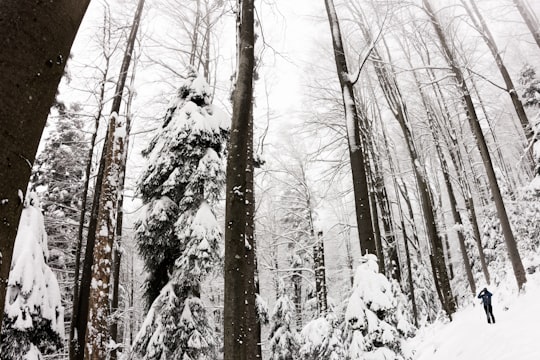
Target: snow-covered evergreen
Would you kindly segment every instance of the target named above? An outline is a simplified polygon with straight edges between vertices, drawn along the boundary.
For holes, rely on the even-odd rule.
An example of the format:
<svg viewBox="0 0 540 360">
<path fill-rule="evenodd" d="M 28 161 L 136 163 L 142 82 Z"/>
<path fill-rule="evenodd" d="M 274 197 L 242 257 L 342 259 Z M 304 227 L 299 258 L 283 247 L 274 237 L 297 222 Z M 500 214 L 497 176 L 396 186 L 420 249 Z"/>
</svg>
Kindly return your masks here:
<svg viewBox="0 0 540 360">
<path fill-rule="evenodd" d="M 214 327 L 211 323 L 200 298 L 200 288 L 206 274 L 218 267 L 221 259 L 220 243 L 222 234 L 212 207 L 220 195 L 225 179 L 223 154 L 228 136 L 229 123 L 227 116 L 210 103 L 211 92 L 203 77 L 188 69 L 188 74 L 179 89 L 177 98 L 170 105 L 162 127 L 143 154 L 148 158 L 148 165 L 139 184 L 139 190 L 147 207 L 146 217 L 136 225 L 137 244 L 149 275 L 146 285 L 146 301 L 152 305 L 133 348 L 143 359 L 160 359 L 164 358 L 181 359 L 214 359 Z"/>
<path fill-rule="evenodd" d="M 47 264 L 49 254 L 47 246 L 47 236 L 38 198 L 34 193 L 30 193 L 23 209 L 16 238 L 8 284 L 1 338 L 0 353 L 1 360 L 18 360 L 22 359 L 33 360 L 42 359 L 42 354 L 51 353 L 61 348 L 64 335 L 64 309 L 61 303 L 60 289 L 56 277 Z"/>
<path fill-rule="evenodd" d="M 298 334 L 294 329 L 294 306 L 287 292 L 283 282 L 280 281 L 278 297 L 274 306 L 271 319 L 271 328 L 269 337 L 270 341 L 270 360 L 292 360 L 299 359 L 299 349 L 300 339 Z"/>
<path fill-rule="evenodd" d="M 301 338 L 302 344 L 300 350 L 301 358 L 307 360 L 315 360 L 320 359 L 337 360 L 346 359 L 346 349 L 344 348 L 343 329 L 343 319 L 339 319 L 334 312 L 330 312 L 325 316 L 314 319 L 306 324 L 301 333 Z"/>
<path fill-rule="evenodd" d="M 356 271 L 352 293 L 350 297 L 345 315 L 347 323 L 346 333 L 350 360 L 361 359 L 380 360 L 389 359 L 403 360 L 408 358 L 402 351 L 402 339 L 412 335 L 414 329 L 407 316 L 404 307 L 399 303 L 405 301 L 399 288 L 391 284 L 386 277 L 378 272 L 377 258 L 371 254 L 361 257 L 361 262 Z"/>
</svg>

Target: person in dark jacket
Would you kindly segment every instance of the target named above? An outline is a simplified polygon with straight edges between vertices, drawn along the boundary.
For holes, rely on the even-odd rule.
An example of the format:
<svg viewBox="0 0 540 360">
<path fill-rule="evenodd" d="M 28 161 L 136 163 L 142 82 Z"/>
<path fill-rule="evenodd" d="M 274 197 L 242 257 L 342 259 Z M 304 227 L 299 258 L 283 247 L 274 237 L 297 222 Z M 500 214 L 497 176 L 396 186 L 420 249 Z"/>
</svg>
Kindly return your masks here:
<svg viewBox="0 0 540 360">
<path fill-rule="evenodd" d="M 484 288 L 479 294 L 477 298 L 482 299 L 482 303 L 487 316 L 488 323 L 495 323 L 495 319 L 493 313 L 491 301 L 492 293 L 491 293 L 486 289 L 488 288 Z"/>
</svg>

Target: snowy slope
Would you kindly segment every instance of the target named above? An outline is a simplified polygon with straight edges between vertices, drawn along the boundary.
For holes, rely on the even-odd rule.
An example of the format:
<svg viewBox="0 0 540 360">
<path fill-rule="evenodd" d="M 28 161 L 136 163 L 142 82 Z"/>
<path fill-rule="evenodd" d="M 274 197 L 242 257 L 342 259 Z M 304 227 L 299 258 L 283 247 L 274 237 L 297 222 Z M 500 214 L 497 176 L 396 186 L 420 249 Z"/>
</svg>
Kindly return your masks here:
<svg viewBox="0 0 540 360">
<path fill-rule="evenodd" d="M 494 286 L 487 288 L 493 293 L 495 324 L 488 324 L 482 307 L 478 301 L 458 312 L 451 323 L 436 323 L 420 330 L 415 338 L 410 340 L 407 344 L 413 352 L 413 360 L 458 360 L 480 359 L 503 360 L 540 360 L 540 331 L 538 327 L 540 323 L 540 277 L 535 278 L 530 277 L 526 286 L 526 291 L 504 305 L 497 301 L 497 290 Z"/>
</svg>

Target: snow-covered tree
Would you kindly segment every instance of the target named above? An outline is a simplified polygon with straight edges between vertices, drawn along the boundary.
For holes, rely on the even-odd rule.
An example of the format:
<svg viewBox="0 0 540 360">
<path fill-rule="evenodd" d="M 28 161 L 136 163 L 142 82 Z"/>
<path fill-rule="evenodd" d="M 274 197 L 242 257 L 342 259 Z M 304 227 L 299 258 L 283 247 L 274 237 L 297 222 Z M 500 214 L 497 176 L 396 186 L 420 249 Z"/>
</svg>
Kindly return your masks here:
<svg viewBox="0 0 540 360">
<path fill-rule="evenodd" d="M 289 296 L 282 281 L 279 286 L 279 294 L 273 309 L 271 321 L 270 340 L 270 360 L 294 360 L 299 358 L 298 354 L 299 348 L 299 335 L 294 329 L 294 305 Z"/>
<path fill-rule="evenodd" d="M 84 122 L 76 115 L 80 108 L 77 104 L 70 107 L 57 106 L 59 116 L 51 119 L 50 134 L 45 143 L 44 149 L 36 158 L 31 180 L 32 186 L 41 198 L 41 206 L 43 210 L 49 250 L 48 264 L 56 274 L 61 289 L 63 304 L 66 309 L 71 309 L 67 305 L 72 303 L 72 291 L 76 249 L 81 207 L 88 147 L 84 133 Z M 71 316 L 67 312 L 66 319 Z"/>
<path fill-rule="evenodd" d="M 144 154 L 148 158 L 149 164 L 139 184 L 139 190 L 147 207 L 146 217 L 137 224 L 136 233 L 138 247 L 149 275 L 146 286 L 146 301 L 152 305 L 134 345 L 135 351 L 145 359 L 159 359 L 172 357 L 176 359 L 213 359 L 214 339 L 213 329 L 200 298 L 201 283 L 206 275 L 221 262 L 221 230 L 211 207 L 218 199 L 225 181 L 223 155 L 229 127 L 227 116 L 210 103 L 211 92 L 203 77 L 190 69 L 167 113 L 162 128 L 152 141 Z"/>
<path fill-rule="evenodd" d="M 305 360 L 316 360 L 320 359 L 335 360 L 347 359 L 346 350 L 343 345 L 343 333 L 342 328 L 343 322 L 338 318 L 334 312 L 330 311 L 326 316 L 320 317 L 308 322 L 301 332 L 301 338 L 302 344 L 300 350 L 301 358 Z"/>
<path fill-rule="evenodd" d="M 369 254 L 361 257 L 361 263 L 356 271 L 353 289 L 347 307 L 345 316 L 347 323 L 347 341 L 349 348 L 349 356 L 351 360 L 361 359 L 380 360 L 389 359 L 402 360 L 408 357 L 402 353 L 401 341 L 406 337 L 412 335 L 414 329 L 408 319 L 403 305 L 398 303 L 405 301 L 398 287 L 392 285 L 385 276 L 379 273 L 376 255 Z"/>
<path fill-rule="evenodd" d="M 42 354 L 49 354 L 61 348 L 64 335 L 64 309 L 61 303 L 61 297 L 58 283 L 54 274 L 47 264 L 49 254 L 47 246 L 47 236 L 44 225 L 44 220 L 37 197 L 34 193 L 30 193 L 24 207 L 17 233 L 8 284 L 0 346 L 0 357 L 4 360 L 33 360 L 42 359 Z"/>
<path fill-rule="evenodd" d="M 521 96 L 524 106 L 528 108 L 536 109 L 537 112 L 540 108 L 540 80 L 537 75 L 535 68 L 528 64 L 521 70 L 520 79 L 520 83 L 522 87 L 522 92 Z M 539 113 L 534 114 L 534 124 L 531 124 L 533 135 L 533 143 L 532 145 L 534 158 L 536 166 L 535 169 L 535 178 L 533 181 L 533 186 L 538 190 L 540 190 L 540 143 L 538 140 L 540 137 L 540 126 Z"/>
</svg>

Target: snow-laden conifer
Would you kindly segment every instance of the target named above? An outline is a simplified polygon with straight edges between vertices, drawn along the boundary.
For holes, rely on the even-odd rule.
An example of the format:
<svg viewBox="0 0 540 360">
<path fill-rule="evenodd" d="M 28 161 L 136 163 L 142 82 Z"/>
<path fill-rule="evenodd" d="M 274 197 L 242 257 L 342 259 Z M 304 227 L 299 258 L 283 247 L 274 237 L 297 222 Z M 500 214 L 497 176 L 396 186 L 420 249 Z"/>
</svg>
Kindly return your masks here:
<svg viewBox="0 0 540 360">
<path fill-rule="evenodd" d="M 56 278 L 52 271 L 47 264 L 49 254 L 47 246 L 47 235 L 45 230 L 43 217 L 36 194 L 31 193 L 22 212 L 16 239 L 14 249 L 8 284 L 1 337 L 0 356 L 1 360 L 18 360 L 22 359 L 33 360 L 42 359 L 42 354 L 49 354 L 61 348 L 64 335 L 64 309 L 61 303 L 60 289 Z"/>
<path fill-rule="evenodd" d="M 135 341 L 134 350 L 144 359 L 214 359 L 216 334 L 200 298 L 202 280 L 211 270 L 218 267 L 221 260 L 220 242 L 222 234 L 212 207 L 220 195 L 225 179 L 223 155 L 228 135 L 229 123 L 226 115 L 210 103 L 210 90 L 204 79 L 193 70 L 188 70 L 188 74 L 179 88 L 177 96 L 170 105 L 161 128 L 143 154 L 148 158 L 148 165 L 139 183 L 139 190 L 147 207 L 146 215 L 137 225 L 136 232 L 137 244 L 149 275 L 146 282 L 146 299 L 149 305 L 149 312 Z"/>
<path fill-rule="evenodd" d="M 376 360 L 391 359 L 402 360 L 408 358 L 402 353 L 401 342 L 406 337 L 412 335 L 413 328 L 406 315 L 404 308 L 400 306 L 399 301 L 404 301 L 399 288 L 393 287 L 386 277 L 378 272 L 377 258 L 371 254 L 361 257 L 361 263 L 356 271 L 353 289 L 347 307 L 345 315 L 347 323 L 347 341 L 349 348 L 349 356 L 351 360 L 362 359 Z"/>
<path fill-rule="evenodd" d="M 307 360 L 314 360 L 321 359 L 336 360 L 347 359 L 346 350 L 343 345 L 343 333 L 342 329 L 343 319 L 340 320 L 332 310 L 326 315 L 312 320 L 306 324 L 301 333 L 301 342 L 300 354 L 302 359 Z"/>
<path fill-rule="evenodd" d="M 270 360 L 294 360 L 299 359 L 299 335 L 294 329 L 294 305 L 289 296 L 283 283 L 280 281 L 277 300 L 272 311 L 270 337 Z"/>
</svg>

